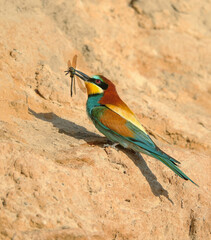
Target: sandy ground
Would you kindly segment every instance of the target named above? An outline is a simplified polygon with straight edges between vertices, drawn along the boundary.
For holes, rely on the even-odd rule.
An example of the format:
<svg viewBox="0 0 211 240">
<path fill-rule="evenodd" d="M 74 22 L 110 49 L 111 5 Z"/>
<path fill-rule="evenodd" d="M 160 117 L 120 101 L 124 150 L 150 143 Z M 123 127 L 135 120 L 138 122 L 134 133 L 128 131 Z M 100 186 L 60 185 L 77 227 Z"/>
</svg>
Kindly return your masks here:
<svg viewBox="0 0 211 240">
<path fill-rule="evenodd" d="M 109 1 L 68 1 L 58 0 L 54 1 L 28 0 L 6 1 L 0 0 L 0 7 L 0 239 L 12 240 L 45 239 L 110 239 L 114 240 L 139 239 L 209 239 L 211 234 L 211 101 L 211 20 L 210 16 L 211 0 L 190 0 L 186 1 L 166 0 L 138 1 Z M 181 169 L 201 187 L 198 188 L 189 182 L 184 181 L 161 163 L 145 155 L 136 155 L 122 148 L 118 150 L 102 147 L 107 141 L 94 127 L 87 117 L 85 107 L 87 96 L 78 89 L 76 95 L 71 99 L 69 93 L 70 79 L 63 74 L 67 67 L 67 60 L 72 58 L 74 54 L 78 54 L 78 69 L 90 75 L 100 73 L 104 75 L 115 83 L 120 96 L 136 114 L 158 146 L 181 162 Z"/>
</svg>

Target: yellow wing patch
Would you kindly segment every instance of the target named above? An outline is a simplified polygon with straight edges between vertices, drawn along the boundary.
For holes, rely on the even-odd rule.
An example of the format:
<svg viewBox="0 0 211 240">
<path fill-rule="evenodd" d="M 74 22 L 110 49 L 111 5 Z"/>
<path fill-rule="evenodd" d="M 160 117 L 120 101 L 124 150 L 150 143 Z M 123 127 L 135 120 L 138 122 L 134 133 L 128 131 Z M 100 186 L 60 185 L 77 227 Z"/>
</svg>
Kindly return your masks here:
<svg viewBox="0 0 211 240">
<path fill-rule="evenodd" d="M 147 134 L 147 133 L 143 127 L 134 114 L 130 109 L 131 112 L 124 110 L 124 109 L 114 105 L 110 104 L 106 104 L 107 107 L 111 109 L 111 110 L 115 112 L 125 119 L 129 121 L 141 130 L 146 134 Z"/>
<path fill-rule="evenodd" d="M 88 95 L 97 94 L 103 93 L 103 90 L 101 88 L 94 84 L 89 82 L 85 82 L 85 83 L 87 90 Z"/>
</svg>

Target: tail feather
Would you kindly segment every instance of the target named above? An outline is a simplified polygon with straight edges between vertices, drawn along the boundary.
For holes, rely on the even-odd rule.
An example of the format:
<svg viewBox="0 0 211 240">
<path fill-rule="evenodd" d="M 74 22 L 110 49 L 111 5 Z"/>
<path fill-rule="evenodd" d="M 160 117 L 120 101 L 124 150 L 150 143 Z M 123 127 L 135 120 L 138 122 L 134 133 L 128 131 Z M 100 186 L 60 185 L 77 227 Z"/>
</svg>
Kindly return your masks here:
<svg viewBox="0 0 211 240">
<path fill-rule="evenodd" d="M 170 156 L 159 148 L 157 147 L 159 146 L 156 146 L 156 150 L 157 150 L 159 154 L 158 155 L 162 158 L 163 157 L 167 159 L 168 160 L 169 160 L 174 164 L 178 166 L 179 163 L 180 165 L 180 162 L 175 159 L 174 158 Z"/>
<path fill-rule="evenodd" d="M 152 142 L 153 144 L 154 145 L 150 146 L 147 145 L 143 142 L 136 140 L 135 140 L 132 138 L 128 138 L 128 140 L 137 145 L 148 152 L 152 155 L 154 155 L 158 156 L 162 158 L 166 158 L 174 164 L 176 165 L 181 163 L 164 152 L 159 148 Z"/>
<path fill-rule="evenodd" d="M 160 157 L 159 155 L 151 153 L 153 157 L 154 157 L 159 160 L 167 166 L 180 177 L 184 179 L 185 180 L 189 180 L 194 184 L 199 187 L 200 186 L 193 181 L 184 173 L 176 166 L 176 164 L 169 159 L 167 157 L 169 156 L 164 157 Z"/>
</svg>

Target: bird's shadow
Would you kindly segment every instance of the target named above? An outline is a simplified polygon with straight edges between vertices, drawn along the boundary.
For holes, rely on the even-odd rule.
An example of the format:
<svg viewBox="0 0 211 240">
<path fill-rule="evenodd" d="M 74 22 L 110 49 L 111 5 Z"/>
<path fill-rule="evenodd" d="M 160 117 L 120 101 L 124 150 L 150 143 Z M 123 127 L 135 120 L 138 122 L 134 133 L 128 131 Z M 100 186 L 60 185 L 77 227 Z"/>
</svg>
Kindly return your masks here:
<svg viewBox="0 0 211 240">
<path fill-rule="evenodd" d="M 66 120 L 58 116 L 52 112 L 46 113 L 37 113 L 31 109 L 29 107 L 28 112 L 35 117 L 44 121 L 51 122 L 55 128 L 58 128 L 58 132 L 73 137 L 77 139 L 82 139 L 88 143 L 86 144 L 93 145 L 97 145 L 103 147 L 104 144 L 108 142 L 107 138 L 101 136 L 97 134 L 91 132 L 86 129 L 86 128 L 79 125 L 69 120 Z M 143 158 L 138 152 L 138 154 L 130 150 L 118 146 L 118 148 L 122 150 L 134 163 L 139 169 L 148 182 L 150 187 L 153 194 L 158 197 L 162 196 L 166 197 L 173 205 L 173 202 L 169 197 L 168 191 L 164 189 L 160 183 L 158 182 L 156 177 L 149 168 L 146 162 Z"/>
<path fill-rule="evenodd" d="M 172 200 L 169 197 L 168 191 L 165 189 L 163 187 L 158 181 L 156 177 L 153 173 L 148 166 L 146 162 L 140 153 L 137 153 L 132 150 L 125 149 L 121 147 L 123 152 L 130 158 L 139 169 L 142 173 L 145 178 L 149 184 L 150 187 L 153 194 L 158 197 L 163 196 L 167 198 L 172 204 L 174 204 Z"/>
<path fill-rule="evenodd" d="M 38 119 L 52 123 L 55 128 L 57 128 L 59 133 L 67 135 L 75 138 L 80 140 L 81 139 L 85 140 L 88 144 L 100 145 L 101 144 L 107 143 L 107 139 L 106 138 L 94 133 L 87 130 L 86 128 L 76 124 L 73 122 L 69 120 L 64 119 L 58 116 L 54 113 L 53 112 L 45 113 L 37 113 L 31 109 L 29 108 L 28 107 L 28 112 L 32 115 Z"/>
</svg>

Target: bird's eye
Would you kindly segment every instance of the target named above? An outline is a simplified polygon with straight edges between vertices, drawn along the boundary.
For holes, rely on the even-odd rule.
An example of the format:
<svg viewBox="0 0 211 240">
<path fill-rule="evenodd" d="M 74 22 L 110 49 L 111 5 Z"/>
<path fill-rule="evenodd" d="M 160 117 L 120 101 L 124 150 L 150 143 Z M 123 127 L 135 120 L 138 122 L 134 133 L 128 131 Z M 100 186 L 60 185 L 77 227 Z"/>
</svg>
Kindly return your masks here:
<svg viewBox="0 0 211 240">
<path fill-rule="evenodd" d="M 98 79 L 96 79 L 95 82 L 96 84 L 100 84 L 102 82 Z"/>
</svg>

